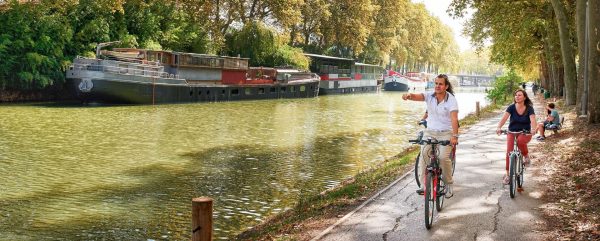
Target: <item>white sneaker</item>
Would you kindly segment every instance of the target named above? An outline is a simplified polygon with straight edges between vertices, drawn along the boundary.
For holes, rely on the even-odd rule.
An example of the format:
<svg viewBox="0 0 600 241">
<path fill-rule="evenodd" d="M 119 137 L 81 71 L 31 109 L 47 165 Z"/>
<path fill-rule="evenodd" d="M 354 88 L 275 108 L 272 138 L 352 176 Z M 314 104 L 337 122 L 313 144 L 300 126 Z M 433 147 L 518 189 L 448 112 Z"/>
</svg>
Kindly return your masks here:
<svg viewBox="0 0 600 241">
<path fill-rule="evenodd" d="M 447 198 L 451 198 L 453 195 L 453 191 L 452 184 L 446 184 L 446 189 L 445 187 L 446 191 L 445 196 Z"/>
</svg>

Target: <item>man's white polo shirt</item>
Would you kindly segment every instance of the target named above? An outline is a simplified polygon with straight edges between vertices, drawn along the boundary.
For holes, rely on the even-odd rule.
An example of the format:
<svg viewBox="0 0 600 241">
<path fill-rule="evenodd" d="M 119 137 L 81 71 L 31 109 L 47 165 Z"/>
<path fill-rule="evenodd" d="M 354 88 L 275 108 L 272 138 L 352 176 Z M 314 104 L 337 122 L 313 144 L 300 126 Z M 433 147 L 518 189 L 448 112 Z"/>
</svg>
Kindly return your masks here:
<svg viewBox="0 0 600 241">
<path fill-rule="evenodd" d="M 445 131 L 452 130 L 451 120 L 450 116 L 450 112 L 454 111 L 458 111 L 458 105 L 455 96 L 448 92 L 446 92 L 446 97 L 442 102 L 438 103 L 434 91 L 423 93 L 427 104 L 427 109 L 428 113 L 427 124 L 429 130 L 441 131 Z"/>
</svg>

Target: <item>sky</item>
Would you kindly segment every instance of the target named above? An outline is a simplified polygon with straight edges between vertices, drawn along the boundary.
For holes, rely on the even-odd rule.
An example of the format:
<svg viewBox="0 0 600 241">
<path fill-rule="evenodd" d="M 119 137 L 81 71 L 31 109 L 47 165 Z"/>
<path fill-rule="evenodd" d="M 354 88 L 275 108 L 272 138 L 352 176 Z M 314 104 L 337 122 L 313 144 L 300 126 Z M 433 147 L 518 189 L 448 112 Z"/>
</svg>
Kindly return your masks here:
<svg viewBox="0 0 600 241">
<path fill-rule="evenodd" d="M 472 49 L 472 47 L 468 39 L 461 34 L 463 27 L 463 23 L 468 19 L 464 18 L 458 19 L 453 19 L 446 11 L 452 0 L 414 0 L 411 2 L 418 3 L 424 3 L 427 9 L 432 15 L 437 17 L 446 25 L 450 26 L 454 32 L 455 40 L 459 46 L 461 51 Z"/>
</svg>

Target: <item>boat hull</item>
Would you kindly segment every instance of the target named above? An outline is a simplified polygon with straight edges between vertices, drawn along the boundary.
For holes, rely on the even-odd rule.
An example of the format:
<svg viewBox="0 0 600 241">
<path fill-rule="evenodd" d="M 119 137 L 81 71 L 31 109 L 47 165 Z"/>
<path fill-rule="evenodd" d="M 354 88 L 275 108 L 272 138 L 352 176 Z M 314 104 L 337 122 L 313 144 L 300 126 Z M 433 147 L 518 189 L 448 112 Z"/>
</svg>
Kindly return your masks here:
<svg viewBox="0 0 600 241">
<path fill-rule="evenodd" d="M 128 81 L 100 78 L 81 79 L 79 78 L 72 78 L 68 80 L 70 87 L 83 102 L 99 102 L 133 104 L 189 103 L 192 102 L 210 102 L 227 101 L 250 100 L 271 99 L 294 98 L 311 98 L 318 96 L 318 81 L 312 81 L 288 83 L 256 85 L 205 85 L 183 84 L 173 84 L 158 82 L 146 82 Z"/>
<path fill-rule="evenodd" d="M 397 82 L 389 82 L 384 84 L 384 90 L 387 91 L 408 91 L 408 85 L 403 83 Z"/>
<path fill-rule="evenodd" d="M 377 84 L 377 80 L 324 80 L 320 81 L 319 88 L 319 95 L 327 95 L 344 94 L 361 93 L 365 93 L 376 92 L 380 90 L 380 86 Z"/>
<path fill-rule="evenodd" d="M 331 95 L 342 94 L 363 93 L 367 93 L 376 92 L 380 90 L 379 86 L 367 86 L 363 87 L 359 87 L 341 88 L 334 89 L 320 88 L 319 91 L 319 95 Z"/>
</svg>

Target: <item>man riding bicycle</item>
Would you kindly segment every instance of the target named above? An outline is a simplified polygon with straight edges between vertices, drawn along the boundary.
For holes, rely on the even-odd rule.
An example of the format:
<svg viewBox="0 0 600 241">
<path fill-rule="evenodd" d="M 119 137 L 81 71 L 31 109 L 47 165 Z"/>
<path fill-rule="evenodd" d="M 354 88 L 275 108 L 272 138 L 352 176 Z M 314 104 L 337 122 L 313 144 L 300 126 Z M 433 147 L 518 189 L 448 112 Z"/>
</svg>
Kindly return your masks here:
<svg viewBox="0 0 600 241">
<path fill-rule="evenodd" d="M 441 167 L 443 171 L 443 180 L 446 185 L 446 197 L 450 197 L 453 195 L 452 188 L 453 180 L 452 173 L 452 164 L 450 158 L 452 147 L 458 143 L 458 134 L 459 130 L 458 119 L 458 105 L 450 82 L 446 74 L 439 74 L 435 80 L 435 87 L 433 92 L 413 94 L 409 93 L 402 96 L 402 100 L 425 101 L 427 104 L 427 129 L 425 130 L 424 137 L 432 137 L 440 141 L 449 140 L 452 146 L 438 146 L 439 150 L 439 155 Z M 421 173 L 424 173 L 430 159 L 430 145 L 426 145 L 422 147 L 419 167 Z M 416 193 L 423 193 L 422 187 Z"/>
</svg>

